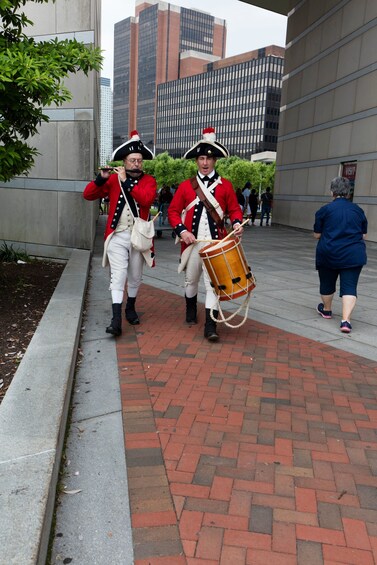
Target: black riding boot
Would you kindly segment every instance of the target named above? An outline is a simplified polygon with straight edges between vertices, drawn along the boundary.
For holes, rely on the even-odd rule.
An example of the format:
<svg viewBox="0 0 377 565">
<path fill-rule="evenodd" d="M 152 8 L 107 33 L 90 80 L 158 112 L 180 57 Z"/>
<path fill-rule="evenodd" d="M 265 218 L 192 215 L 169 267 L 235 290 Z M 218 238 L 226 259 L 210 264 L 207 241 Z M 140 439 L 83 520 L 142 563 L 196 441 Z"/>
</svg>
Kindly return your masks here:
<svg viewBox="0 0 377 565">
<path fill-rule="evenodd" d="M 195 296 L 190 298 L 186 297 L 185 296 L 186 304 L 186 322 L 189 324 L 197 324 L 197 296 Z"/>
<path fill-rule="evenodd" d="M 106 328 L 106 332 L 115 336 L 120 336 L 122 333 L 122 312 L 121 314 L 122 304 L 120 303 L 114 303 L 112 304 L 112 308 L 113 316 L 110 325 Z"/>
<path fill-rule="evenodd" d="M 206 320 L 204 330 L 204 337 L 206 337 L 209 341 L 214 342 L 218 341 L 219 337 L 216 330 L 217 325 L 216 323 L 211 317 L 210 313 L 210 309 L 206 309 Z M 213 314 L 216 319 L 218 316 L 218 311 L 213 310 Z"/>
<path fill-rule="evenodd" d="M 125 311 L 126 320 L 132 325 L 136 325 L 140 323 L 137 312 L 135 310 L 135 305 L 136 297 L 128 297 L 127 299 Z"/>
</svg>

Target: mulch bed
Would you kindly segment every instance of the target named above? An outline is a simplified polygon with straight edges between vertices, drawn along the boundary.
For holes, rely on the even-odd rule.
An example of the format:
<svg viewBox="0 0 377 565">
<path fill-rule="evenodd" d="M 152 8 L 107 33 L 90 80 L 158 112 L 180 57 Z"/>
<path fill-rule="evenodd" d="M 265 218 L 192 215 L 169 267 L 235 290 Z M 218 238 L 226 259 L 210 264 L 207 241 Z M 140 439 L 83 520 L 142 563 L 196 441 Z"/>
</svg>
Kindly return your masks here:
<svg viewBox="0 0 377 565">
<path fill-rule="evenodd" d="M 34 261 L 25 263 L 8 263 L 0 262 L 0 325 L 1 329 L 0 336 L 0 404 L 6 392 L 40 321 L 63 271 L 65 265 L 60 263 L 43 261 Z"/>
</svg>

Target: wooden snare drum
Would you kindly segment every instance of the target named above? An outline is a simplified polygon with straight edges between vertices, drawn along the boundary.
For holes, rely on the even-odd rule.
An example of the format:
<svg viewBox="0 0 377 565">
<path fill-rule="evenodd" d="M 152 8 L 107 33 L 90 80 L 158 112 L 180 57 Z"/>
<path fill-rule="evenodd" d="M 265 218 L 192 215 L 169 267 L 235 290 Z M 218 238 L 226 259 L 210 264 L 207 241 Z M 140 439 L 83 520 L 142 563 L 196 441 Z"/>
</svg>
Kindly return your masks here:
<svg viewBox="0 0 377 565">
<path fill-rule="evenodd" d="M 247 263 L 241 243 L 238 238 L 230 238 L 225 241 L 220 240 L 214 244 L 207 245 L 200 250 L 199 254 L 203 261 L 211 281 L 211 285 L 220 301 L 224 301 L 231 300 L 250 293 L 255 287 L 255 279 Z"/>
</svg>

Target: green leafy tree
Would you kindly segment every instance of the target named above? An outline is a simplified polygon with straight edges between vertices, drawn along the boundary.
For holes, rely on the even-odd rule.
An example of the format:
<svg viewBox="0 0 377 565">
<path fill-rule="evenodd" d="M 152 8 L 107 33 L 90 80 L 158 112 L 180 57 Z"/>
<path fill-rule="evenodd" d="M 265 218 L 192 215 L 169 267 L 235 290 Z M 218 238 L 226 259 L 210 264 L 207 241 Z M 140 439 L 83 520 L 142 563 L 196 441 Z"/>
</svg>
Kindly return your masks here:
<svg viewBox="0 0 377 565">
<path fill-rule="evenodd" d="M 61 41 L 55 40 L 37 42 L 25 34 L 23 30 L 32 23 L 21 9 L 27 2 L 46 3 L 50 0 L 0 0 L 0 16 L 1 20 L 0 31 L 0 181 L 5 182 L 17 175 L 27 174 L 34 164 L 34 158 L 38 153 L 36 149 L 28 144 L 27 140 L 38 132 L 38 128 L 42 122 L 49 122 L 49 117 L 42 113 L 44 107 L 52 105 L 61 105 L 72 98 L 71 94 L 64 84 L 64 80 L 71 73 L 84 72 L 86 76 L 90 70 L 97 70 L 101 68 L 102 56 L 99 48 L 88 47 L 74 39 Z"/>
<path fill-rule="evenodd" d="M 217 161 L 216 168 L 220 175 L 230 180 L 235 188 L 240 188 L 242 189 L 247 181 L 251 182 L 252 186 L 258 190 L 259 188 L 264 189 L 269 185 L 272 189 L 274 185 L 275 169 L 275 163 L 271 164 L 268 164 L 260 162 L 253 162 L 233 156 L 227 159 L 220 159 Z"/>
<path fill-rule="evenodd" d="M 239 188 L 243 189 L 246 182 L 250 180 L 253 170 L 253 164 L 249 161 L 238 159 L 232 163 L 229 169 L 229 179 L 232 183 L 235 188 Z"/>
<path fill-rule="evenodd" d="M 253 169 L 252 174 L 250 179 L 253 186 L 255 189 L 263 191 L 268 185 L 267 178 L 267 174 L 269 169 L 269 165 L 261 162 L 253 163 Z M 270 186 L 273 188 L 273 182 Z"/>
<path fill-rule="evenodd" d="M 246 182 L 250 181 L 255 189 L 259 190 L 259 186 L 263 191 L 269 185 L 272 189 L 274 185 L 275 167 L 275 163 L 269 164 L 258 162 L 252 162 L 235 156 L 218 160 L 216 164 L 216 169 L 221 176 L 230 180 L 235 188 L 243 188 Z M 144 172 L 155 177 L 159 187 L 177 185 L 183 181 L 196 175 L 197 170 L 197 166 L 194 159 L 174 159 L 166 152 L 157 155 L 154 160 L 145 160 L 143 168 Z M 123 164 L 122 161 L 108 163 L 111 166 L 118 166 Z"/>
<path fill-rule="evenodd" d="M 267 165 L 265 174 L 264 179 L 264 188 L 268 187 L 267 186 L 271 187 L 272 190 L 274 185 L 276 167 L 276 163 L 274 162 L 268 165 Z"/>
<path fill-rule="evenodd" d="M 180 182 L 181 182 L 187 178 L 191 178 L 195 176 L 197 172 L 197 166 L 195 161 L 194 160 L 190 160 L 182 159 L 182 169 L 183 177 Z"/>
<path fill-rule="evenodd" d="M 145 160 L 143 168 L 144 172 L 155 177 L 158 185 L 160 187 L 164 185 L 168 186 L 177 185 L 187 178 L 195 176 L 197 169 L 194 161 L 183 159 L 174 159 L 165 152 L 156 156 L 154 160 Z"/>
<path fill-rule="evenodd" d="M 232 156 L 228 158 L 221 158 L 217 160 L 216 165 L 216 169 L 220 176 L 221 176 L 230 180 L 231 180 L 231 168 L 233 164 L 241 160 L 236 156 Z"/>
<path fill-rule="evenodd" d="M 165 152 L 158 156 L 155 162 L 155 177 L 159 188 L 163 186 L 171 186 L 174 181 L 174 159 Z"/>
</svg>

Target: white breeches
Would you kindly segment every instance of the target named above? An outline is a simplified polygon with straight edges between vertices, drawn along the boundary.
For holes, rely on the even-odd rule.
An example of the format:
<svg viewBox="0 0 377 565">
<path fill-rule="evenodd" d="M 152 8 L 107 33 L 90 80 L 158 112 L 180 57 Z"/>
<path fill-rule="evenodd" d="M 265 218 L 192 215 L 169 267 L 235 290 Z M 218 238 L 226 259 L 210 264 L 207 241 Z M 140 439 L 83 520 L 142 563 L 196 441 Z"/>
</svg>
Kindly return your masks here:
<svg viewBox="0 0 377 565">
<path fill-rule="evenodd" d="M 204 282 L 206 293 L 205 307 L 209 309 L 215 307 L 217 303 L 217 299 L 214 291 L 210 284 L 210 279 L 205 268 L 202 260 L 199 255 L 199 250 L 209 244 L 205 242 L 201 242 L 199 243 L 195 243 L 187 263 L 185 273 L 185 294 L 187 298 L 190 298 L 197 295 L 199 281 L 202 274 L 204 275 Z"/>
<path fill-rule="evenodd" d="M 205 307 L 209 309 L 214 307 L 217 303 L 217 299 L 213 289 L 210 284 L 210 279 L 205 268 L 202 260 L 199 255 L 199 251 L 204 247 L 209 244 L 212 236 L 210 230 L 206 211 L 203 211 L 199 223 L 197 239 L 208 240 L 207 242 L 205 241 L 193 244 L 194 247 L 188 260 L 185 272 L 185 293 L 188 298 L 190 298 L 197 295 L 199 281 L 203 272 L 204 277 L 204 282 L 206 293 Z"/>
<path fill-rule="evenodd" d="M 110 266 L 110 272 L 111 278 L 110 283 L 110 287 L 113 303 L 122 303 L 126 281 L 127 279 L 127 292 L 129 297 L 136 297 L 139 288 L 142 281 L 142 275 L 144 259 L 141 253 L 132 248 L 131 241 L 131 233 L 126 230 L 116 233 L 114 233 L 109 243 L 107 250 L 107 254 Z"/>
</svg>

